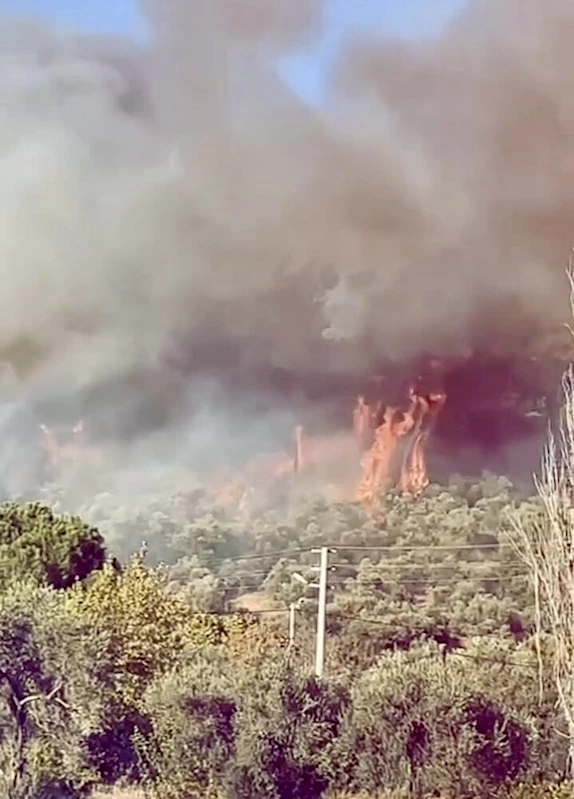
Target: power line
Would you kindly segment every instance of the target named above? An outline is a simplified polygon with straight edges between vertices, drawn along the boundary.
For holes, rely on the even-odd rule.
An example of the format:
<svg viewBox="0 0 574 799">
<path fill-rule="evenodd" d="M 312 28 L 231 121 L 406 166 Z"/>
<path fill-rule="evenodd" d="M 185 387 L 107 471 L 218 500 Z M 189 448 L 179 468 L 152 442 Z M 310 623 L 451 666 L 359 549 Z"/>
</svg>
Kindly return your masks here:
<svg viewBox="0 0 574 799">
<path fill-rule="evenodd" d="M 371 584 L 377 582 L 400 586 L 411 584 L 426 584 L 431 585 L 456 584 L 469 581 L 496 582 L 500 582 L 517 577 L 524 577 L 528 576 L 528 572 L 518 572 L 499 576 L 475 575 L 461 576 L 446 578 L 422 578 L 402 579 L 398 578 L 392 579 L 382 575 L 369 580 L 361 581 L 367 584 Z"/>
<path fill-rule="evenodd" d="M 488 662 L 495 663 L 499 665 L 510 666 L 518 668 L 522 668 L 538 670 L 538 666 L 534 664 L 518 663 L 520 662 L 505 660 L 500 660 L 486 656 L 472 655 L 470 653 L 462 652 L 458 650 L 454 650 L 447 653 L 450 655 L 470 659 L 476 662 Z"/>
<path fill-rule="evenodd" d="M 336 545 L 337 551 L 372 551 L 376 552 L 383 551 L 437 551 L 466 550 L 497 549 L 510 547 L 512 545 L 497 541 L 490 544 L 463 544 L 441 545 L 415 545 L 411 546 L 399 545 L 373 546 L 344 546 Z"/>
<path fill-rule="evenodd" d="M 333 573 L 332 575 L 336 586 L 350 580 L 356 582 L 360 585 L 372 585 L 377 583 L 395 586 L 422 585 L 435 586 L 454 585 L 467 582 L 503 582 L 517 578 L 527 578 L 530 572 L 522 571 L 510 571 L 505 574 L 487 574 L 478 572 L 471 574 L 460 573 L 455 575 L 431 577 L 426 575 L 419 577 L 406 574 L 404 578 L 400 576 L 391 577 L 383 573 L 363 576 L 355 574 L 348 575 Z M 215 575 L 220 587 L 226 589 L 249 589 L 260 590 L 270 575 L 271 571 L 264 571 L 224 576 Z M 429 567 L 416 564 L 385 564 L 383 568 L 402 569 L 424 568 L 428 573 L 434 566 Z M 468 564 L 464 564 L 465 570 Z"/>
<path fill-rule="evenodd" d="M 487 662 L 502 666 L 507 666 L 531 670 L 538 670 L 538 666 L 534 664 L 528 664 L 510 660 L 500 660 L 500 659 L 474 655 L 458 650 L 448 650 L 444 653 L 419 653 L 414 650 L 410 649 L 406 650 L 411 656 L 414 655 L 420 660 L 428 659 L 435 660 L 442 658 L 443 664 L 447 665 L 448 660 L 451 656 L 460 657 L 471 660 L 474 662 Z M 393 651 L 406 651 L 404 650 L 390 650 Z"/>
<path fill-rule="evenodd" d="M 353 615 L 341 613 L 338 613 L 336 609 L 331 609 L 331 615 L 347 620 L 354 621 L 359 621 L 370 624 L 374 624 L 380 626 L 385 626 L 391 629 L 398 627 L 403 624 L 407 626 L 407 622 L 392 622 L 381 619 L 366 618 L 358 615 Z M 415 625 L 408 625 L 409 629 L 420 631 L 428 631 L 428 625 Z M 428 623 L 437 625 L 437 627 L 446 629 L 448 626 L 448 622 L 441 622 L 437 620 L 432 620 Z"/>
<path fill-rule="evenodd" d="M 500 541 L 489 543 L 465 544 L 452 544 L 398 545 L 400 544 L 366 546 L 362 545 L 356 546 L 332 544 L 325 545 L 338 551 L 345 552 L 449 552 L 481 550 L 497 551 L 501 549 L 513 548 L 511 544 Z M 209 568 L 224 565 L 228 563 L 256 561 L 274 558 L 279 558 L 311 553 L 314 547 L 312 546 L 279 550 L 267 552 L 215 558 L 207 558 L 205 562 L 197 564 L 198 568 Z"/>
<path fill-rule="evenodd" d="M 423 545 L 411 545 L 352 546 L 335 544 L 327 546 L 342 552 L 434 552 L 438 551 L 445 552 L 493 550 L 512 548 L 511 544 L 498 541 L 490 544 L 460 544 L 438 545 L 431 544 Z M 205 563 L 199 563 L 197 567 L 209 568 L 237 562 L 245 562 L 292 556 L 311 553 L 313 546 L 303 548 L 278 550 L 264 553 L 240 555 L 214 559 L 207 559 Z"/>
<path fill-rule="evenodd" d="M 271 558 L 278 558 L 291 555 L 298 555 L 311 552 L 311 547 L 300 549 L 293 549 L 274 551 L 266 553 L 247 555 L 232 556 L 215 560 L 210 560 L 203 564 L 198 564 L 198 568 L 204 567 L 208 568 L 211 566 L 223 565 L 227 563 L 247 561 L 253 561 Z"/>
<path fill-rule="evenodd" d="M 285 614 L 289 612 L 289 607 L 281 608 L 270 608 L 251 610 L 247 608 L 238 607 L 237 609 L 226 611 L 208 613 L 205 615 L 216 617 L 230 617 L 243 615 L 250 616 L 256 616 L 270 614 Z"/>
<path fill-rule="evenodd" d="M 240 580 L 244 578 L 261 577 L 266 577 L 270 575 L 270 570 L 263 571 L 255 571 L 235 572 L 231 575 L 221 576 L 217 579 L 228 580 L 235 579 Z"/>
<path fill-rule="evenodd" d="M 466 561 L 454 563 L 431 563 L 423 561 L 414 562 L 406 561 L 395 561 L 387 560 L 377 563 L 372 564 L 372 568 L 383 569 L 418 568 L 437 569 L 451 569 L 457 566 L 464 568 L 489 566 L 490 567 L 499 566 L 503 567 L 510 566 L 524 566 L 524 562 L 520 560 L 497 561 L 488 559 L 489 560 L 471 561 Z M 332 565 L 338 567 L 358 570 L 358 566 L 344 562 L 339 562 Z"/>
</svg>

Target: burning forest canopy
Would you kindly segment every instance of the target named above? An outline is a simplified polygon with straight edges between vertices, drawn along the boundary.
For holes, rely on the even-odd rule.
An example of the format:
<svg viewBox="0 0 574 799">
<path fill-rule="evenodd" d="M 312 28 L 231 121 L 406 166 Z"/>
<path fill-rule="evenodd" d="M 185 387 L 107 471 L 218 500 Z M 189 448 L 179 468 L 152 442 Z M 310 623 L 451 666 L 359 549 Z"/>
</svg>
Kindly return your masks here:
<svg viewBox="0 0 574 799">
<path fill-rule="evenodd" d="M 278 76 L 278 62 L 301 47 L 313 47 L 323 34 L 324 2 L 313 0 L 141 0 L 153 32 L 148 46 L 70 34 L 4 18 L 0 31 L 0 202 L 0 255 L 3 264 L 0 348 L 6 364 L 4 434 L 35 438 L 40 423 L 71 428 L 83 416 L 96 438 L 137 451 L 138 462 L 177 459 L 198 464 L 209 450 L 229 448 L 232 437 L 242 454 L 284 447 L 298 421 L 315 434 L 350 428 L 352 409 L 358 394 L 406 408 L 408 388 L 430 370 L 448 397 L 433 435 L 445 469 L 484 467 L 481 450 L 497 453 L 488 463 L 511 470 L 517 461 L 533 469 L 547 412 L 555 407 L 561 369 L 572 356 L 565 266 L 574 237 L 572 49 L 569 40 L 574 8 L 560 0 L 468 0 L 455 20 L 437 37 L 413 41 L 357 33 L 343 41 L 330 71 L 324 101 L 318 108 L 305 105 Z M 21 457 L 12 452 L 1 465 L 4 473 Z"/>
</svg>

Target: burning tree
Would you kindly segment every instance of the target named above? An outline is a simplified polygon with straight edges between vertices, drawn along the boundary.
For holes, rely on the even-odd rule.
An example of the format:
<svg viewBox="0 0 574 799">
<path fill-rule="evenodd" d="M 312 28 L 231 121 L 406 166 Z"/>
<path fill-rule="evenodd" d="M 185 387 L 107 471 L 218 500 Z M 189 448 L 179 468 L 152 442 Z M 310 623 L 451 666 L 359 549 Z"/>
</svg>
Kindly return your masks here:
<svg viewBox="0 0 574 799">
<path fill-rule="evenodd" d="M 416 393 L 412 387 L 409 391 L 410 405 L 404 413 L 393 407 L 386 407 L 382 423 L 374 431 L 374 441 L 362 462 L 363 474 L 356 491 L 357 500 L 373 503 L 379 490 L 392 478 L 395 465 L 394 462 L 401 438 L 409 437 L 397 478 L 398 485 L 402 492 L 418 497 L 422 493 L 429 483 L 426 461 L 426 445 L 437 418 L 447 399 L 444 392 L 434 392 L 426 396 Z M 370 412 L 363 399 L 359 398 L 354 417 L 355 436 L 360 444 L 365 440 L 365 431 Z"/>
</svg>

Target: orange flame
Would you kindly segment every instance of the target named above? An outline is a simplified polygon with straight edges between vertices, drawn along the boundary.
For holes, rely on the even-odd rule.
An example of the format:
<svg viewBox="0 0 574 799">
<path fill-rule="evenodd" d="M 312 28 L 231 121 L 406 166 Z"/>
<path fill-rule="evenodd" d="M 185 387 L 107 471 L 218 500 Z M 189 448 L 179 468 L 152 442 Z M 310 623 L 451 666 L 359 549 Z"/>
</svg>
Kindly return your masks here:
<svg viewBox="0 0 574 799">
<path fill-rule="evenodd" d="M 418 408 L 417 419 L 412 439 L 406 453 L 401 472 L 399 483 L 401 490 L 416 497 L 420 495 L 430 482 L 426 462 L 426 446 L 436 420 L 446 401 L 446 394 L 437 392 L 426 397 L 416 397 Z"/>
<path fill-rule="evenodd" d="M 388 407 L 384 410 L 382 423 L 375 430 L 373 421 L 380 416 L 382 404 L 370 405 L 360 396 L 353 411 L 353 434 L 323 437 L 309 437 L 301 424 L 295 427 L 293 435 L 293 450 L 260 455 L 246 463 L 240 475 L 230 475 L 217 482 L 216 495 L 220 503 L 234 506 L 241 517 L 247 520 L 262 501 L 265 506 L 277 487 L 280 494 L 300 477 L 307 476 L 303 489 L 308 488 L 319 481 L 323 489 L 339 501 L 349 498 L 355 478 L 350 476 L 349 465 L 357 462 L 357 456 L 366 451 L 360 464 L 362 476 L 354 491 L 356 499 L 375 508 L 377 495 L 382 487 L 392 479 L 396 479 L 401 490 L 417 497 L 429 483 L 425 449 L 434 423 L 447 398 L 443 393 L 419 395 L 411 388 L 409 392 L 410 404 L 405 413 L 394 407 Z M 402 465 L 397 468 L 397 452 L 400 440 L 408 436 L 408 444 Z"/>
<path fill-rule="evenodd" d="M 377 493 L 390 479 L 393 459 L 400 439 L 411 431 L 416 423 L 414 415 L 417 403 L 415 395 L 411 392 L 411 403 L 409 408 L 402 418 L 400 412 L 395 408 L 390 407 L 386 409 L 382 423 L 376 430 L 374 443 L 363 462 L 363 475 L 356 492 L 356 497 L 359 501 L 374 502 Z"/>
</svg>

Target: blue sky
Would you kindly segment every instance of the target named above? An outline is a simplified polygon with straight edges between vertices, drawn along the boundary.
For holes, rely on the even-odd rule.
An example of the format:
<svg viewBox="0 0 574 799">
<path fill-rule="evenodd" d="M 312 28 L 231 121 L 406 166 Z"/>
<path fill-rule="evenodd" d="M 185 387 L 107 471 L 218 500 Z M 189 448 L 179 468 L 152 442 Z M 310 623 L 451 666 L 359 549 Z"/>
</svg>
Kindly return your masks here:
<svg viewBox="0 0 574 799">
<path fill-rule="evenodd" d="M 460 10 L 465 0 L 329 0 L 325 36 L 319 47 L 311 53 L 300 53 L 284 62 L 282 70 L 288 80 L 304 98 L 313 101 L 321 99 L 322 75 L 337 49 L 338 44 L 347 32 L 354 30 L 377 30 L 409 37 L 435 33 Z M 0 0 L 0 11 L 37 17 L 74 29 L 145 39 L 147 32 L 145 21 L 139 12 L 137 0 Z"/>
</svg>

